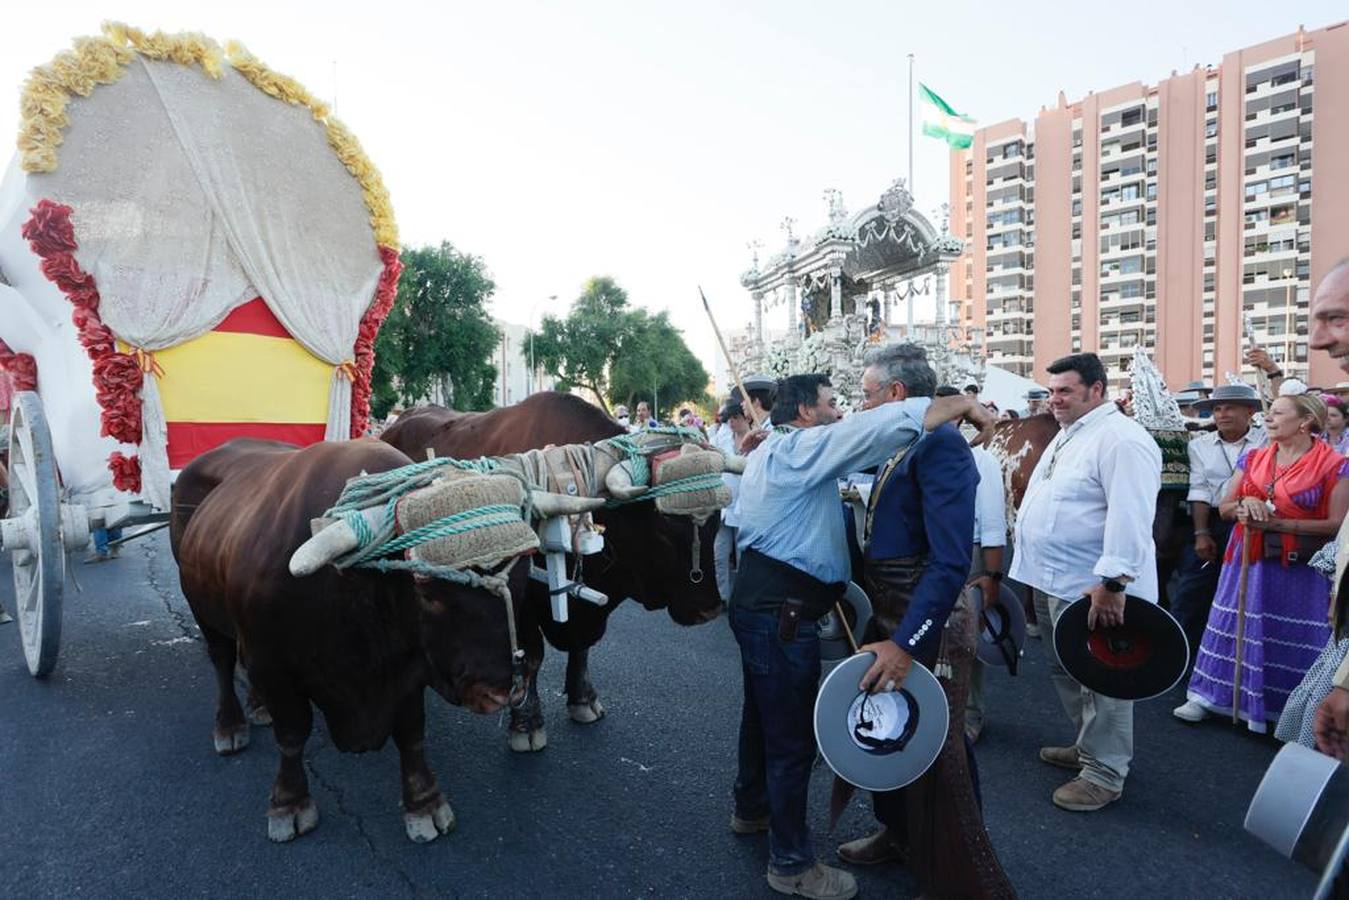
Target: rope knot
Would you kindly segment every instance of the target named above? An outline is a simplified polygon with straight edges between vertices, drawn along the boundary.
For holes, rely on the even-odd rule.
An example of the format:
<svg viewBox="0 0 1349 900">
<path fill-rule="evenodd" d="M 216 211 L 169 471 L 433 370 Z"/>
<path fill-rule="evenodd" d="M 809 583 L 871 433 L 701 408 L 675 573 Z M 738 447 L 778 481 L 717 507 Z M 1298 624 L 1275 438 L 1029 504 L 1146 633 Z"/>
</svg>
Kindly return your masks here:
<svg viewBox="0 0 1349 900">
<path fill-rule="evenodd" d="M 131 353 L 142 373 L 151 374 L 161 379 L 164 375 L 164 370 L 157 360 L 153 352 L 139 347 L 131 347 Z"/>
<path fill-rule="evenodd" d="M 341 362 L 334 367 L 335 373 L 339 376 L 345 378 L 353 383 L 357 382 L 358 376 L 358 370 L 354 361 L 350 359 Z"/>
</svg>

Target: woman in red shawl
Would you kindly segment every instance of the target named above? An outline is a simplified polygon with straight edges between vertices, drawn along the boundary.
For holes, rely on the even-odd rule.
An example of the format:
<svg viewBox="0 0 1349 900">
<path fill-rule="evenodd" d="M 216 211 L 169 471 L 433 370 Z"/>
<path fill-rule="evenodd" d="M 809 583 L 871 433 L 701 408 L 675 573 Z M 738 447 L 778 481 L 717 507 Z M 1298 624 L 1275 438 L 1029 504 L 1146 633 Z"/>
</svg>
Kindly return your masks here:
<svg viewBox="0 0 1349 900">
<path fill-rule="evenodd" d="M 1329 596 L 1327 580 L 1307 565 L 1311 555 L 1335 535 L 1349 507 L 1349 461 L 1317 435 L 1323 430 L 1326 414 L 1325 402 L 1313 394 L 1278 397 L 1265 419 L 1271 445 L 1245 453 L 1237 464 L 1241 477 L 1230 484 L 1219 511 L 1225 519 L 1238 521 L 1227 546 L 1217 592 L 1196 658 L 1185 704 L 1173 711 L 1178 718 L 1196 722 L 1209 712 L 1232 715 L 1236 650 L 1238 593 L 1243 546 L 1248 564 L 1238 713 L 1252 731 L 1266 732 L 1268 722 L 1277 721 L 1287 699 L 1326 644 L 1329 634 L 1327 615 Z"/>
</svg>

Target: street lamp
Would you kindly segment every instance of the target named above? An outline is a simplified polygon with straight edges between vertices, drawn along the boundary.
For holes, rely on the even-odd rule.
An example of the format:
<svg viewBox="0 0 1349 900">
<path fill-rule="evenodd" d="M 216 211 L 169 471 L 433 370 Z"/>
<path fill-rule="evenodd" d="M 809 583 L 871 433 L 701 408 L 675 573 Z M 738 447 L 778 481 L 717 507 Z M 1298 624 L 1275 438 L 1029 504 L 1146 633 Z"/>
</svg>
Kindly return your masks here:
<svg viewBox="0 0 1349 900">
<path fill-rule="evenodd" d="M 535 365 L 534 348 L 534 317 L 539 301 L 535 301 L 531 308 L 528 325 L 529 337 L 529 379 L 527 389 L 527 396 L 534 392 L 537 382 L 537 370 Z M 556 301 L 558 295 L 550 295 L 548 299 L 550 304 Z"/>
</svg>

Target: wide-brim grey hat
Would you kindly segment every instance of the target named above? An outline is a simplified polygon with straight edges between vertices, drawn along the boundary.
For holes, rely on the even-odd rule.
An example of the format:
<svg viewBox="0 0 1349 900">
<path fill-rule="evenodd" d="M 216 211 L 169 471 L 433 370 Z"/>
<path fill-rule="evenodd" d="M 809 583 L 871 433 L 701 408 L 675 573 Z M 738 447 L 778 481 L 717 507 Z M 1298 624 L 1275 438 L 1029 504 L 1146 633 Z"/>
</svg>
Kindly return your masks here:
<svg viewBox="0 0 1349 900">
<path fill-rule="evenodd" d="M 1193 391 L 1205 394 L 1213 392 L 1214 388 L 1202 380 L 1199 379 L 1191 381 L 1184 386 L 1183 391 Z"/>
<path fill-rule="evenodd" d="M 1209 397 L 1196 401 L 1193 406 L 1198 410 L 1211 410 L 1218 404 L 1234 404 L 1245 405 L 1255 410 L 1261 409 L 1262 405 L 1259 395 L 1255 388 L 1244 384 L 1229 384 L 1217 386 Z"/>
<path fill-rule="evenodd" d="M 921 663 L 914 661 L 900 689 L 872 694 L 861 693 L 857 686 L 876 658 L 874 653 L 865 650 L 845 660 L 830 672 L 818 690 L 814 711 L 815 732 L 821 755 L 839 777 L 861 789 L 876 791 L 894 790 L 915 781 L 933 764 L 945 742 L 949 725 L 949 708 L 945 693 L 937 679 Z"/>
</svg>

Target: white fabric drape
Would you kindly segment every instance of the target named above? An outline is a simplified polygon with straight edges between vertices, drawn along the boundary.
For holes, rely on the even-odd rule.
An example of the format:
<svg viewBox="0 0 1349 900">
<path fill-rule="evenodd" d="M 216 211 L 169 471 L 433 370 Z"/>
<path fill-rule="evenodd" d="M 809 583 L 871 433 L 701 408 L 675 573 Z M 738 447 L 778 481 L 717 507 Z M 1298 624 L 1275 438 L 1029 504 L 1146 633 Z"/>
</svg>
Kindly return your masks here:
<svg viewBox="0 0 1349 900">
<path fill-rule="evenodd" d="M 324 128 L 306 111 L 265 95 L 227 66 L 220 80 L 209 79 L 199 68 L 135 58 L 119 81 L 71 102 L 57 171 L 30 175 L 29 193 L 72 206 L 80 267 L 94 276 L 101 296 L 99 315 L 121 341 L 150 352 L 181 344 L 214 328 L 235 307 L 260 295 L 290 333 L 313 354 L 336 367 L 350 359 L 361 317 L 371 301 L 382 268 L 359 185 L 328 147 Z M 154 373 L 146 373 L 142 391 L 143 429 L 141 455 L 143 498 L 160 509 L 169 509 L 167 429 Z M 335 367 L 325 437 L 346 440 L 350 428 L 351 382 Z"/>
</svg>

